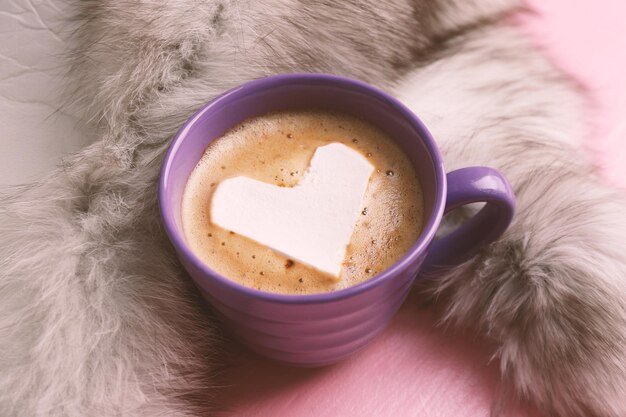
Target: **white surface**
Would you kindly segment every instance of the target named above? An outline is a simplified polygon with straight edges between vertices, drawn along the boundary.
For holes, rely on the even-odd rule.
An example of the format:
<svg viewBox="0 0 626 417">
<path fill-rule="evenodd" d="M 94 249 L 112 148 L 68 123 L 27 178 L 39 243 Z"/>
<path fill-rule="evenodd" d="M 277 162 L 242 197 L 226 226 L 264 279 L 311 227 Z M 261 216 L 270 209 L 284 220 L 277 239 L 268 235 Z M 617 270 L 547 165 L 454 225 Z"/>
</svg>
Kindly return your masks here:
<svg viewBox="0 0 626 417">
<path fill-rule="evenodd" d="M 211 220 L 217 225 L 252 239 L 275 250 L 337 278 L 340 274 L 347 247 L 358 217 L 371 174 L 375 168 L 360 153 L 342 144 L 333 143 L 317 149 L 307 170 L 298 185 L 291 187 L 281 187 L 244 177 L 231 178 L 221 182 L 214 193 L 211 206 Z"/>
<path fill-rule="evenodd" d="M 76 115 L 61 111 L 63 78 L 67 60 L 64 56 L 67 45 L 63 40 L 69 33 L 67 3 L 60 0 L 50 0 L 35 2 L 23 0 L 0 0 L 0 185 L 19 184 L 39 178 L 52 170 L 60 161 L 63 154 L 75 151 L 91 140 L 85 128 L 81 126 Z"/>
</svg>

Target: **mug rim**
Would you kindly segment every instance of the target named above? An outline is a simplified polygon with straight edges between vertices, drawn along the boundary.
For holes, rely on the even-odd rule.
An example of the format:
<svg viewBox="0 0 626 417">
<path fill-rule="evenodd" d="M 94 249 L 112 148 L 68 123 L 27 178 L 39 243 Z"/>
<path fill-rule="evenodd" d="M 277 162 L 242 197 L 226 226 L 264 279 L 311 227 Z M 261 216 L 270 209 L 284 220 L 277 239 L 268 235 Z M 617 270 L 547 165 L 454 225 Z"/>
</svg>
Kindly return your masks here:
<svg viewBox="0 0 626 417">
<path fill-rule="evenodd" d="M 351 297 L 378 286 L 400 273 L 409 266 L 426 250 L 433 239 L 443 216 L 447 187 L 446 176 L 441 155 L 432 135 L 420 119 L 409 109 L 397 99 L 379 89 L 361 81 L 331 74 L 315 73 L 290 73 L 271 76 L 250 81 L 236 87 L 209 101 L 187 120 L 178 131 L 170 144 L 163 160 L 159 174 L 158 189 L 158 201 L 161 217 L 166 233 L 179 256 L 182 256 L 205 276 L 230 289 L 261 300 L 289 304 L 300 304 L 323 303 Z M 398 261 L 372 278 L 352 286 L 338 290 L 321 293 L 305 294 L 285 294 L 268 292 L 245 286 L 224 276 L 211 268 L 196 255 L 187 244 L 182 232 L 177 230 L 173 210 L 167 203 L 167 180 L 172 169 L 174 156 L 188 135 L 189 130 L 206 114 L 245 95 L 262 92 L 275 87 L 290 84 L 321 84 L 332 84 L 343 89 L 350 88 L 358 90 L 385 102 L 408 122 L 422 140 L 433 161 L 435 171 L 435 199 L 432 212 L 424 226 L 417 240 Z M 192 277 L 194 281 L 198 278 Z"/>
</svg>

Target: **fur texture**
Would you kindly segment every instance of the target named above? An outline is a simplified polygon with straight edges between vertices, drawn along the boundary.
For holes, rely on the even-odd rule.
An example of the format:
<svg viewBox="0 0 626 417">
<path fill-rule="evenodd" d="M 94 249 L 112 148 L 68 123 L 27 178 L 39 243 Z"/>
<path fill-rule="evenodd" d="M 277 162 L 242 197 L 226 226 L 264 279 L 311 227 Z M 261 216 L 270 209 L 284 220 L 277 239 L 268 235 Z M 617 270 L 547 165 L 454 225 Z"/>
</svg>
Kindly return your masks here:
<svg viewBox="0 0 626 417">
<path fill-rule="evenodd" d="M 505 27 L 491 26 L 479 29 L 444 44 L 437 60 L 417 70 L 403 81 L 396 92 L 424 121 L 441 144 L 448 170 L 470 165 L 494 166 L 505 173 L 513 185 L 517 199 L 517 214 L 511 227 L 499 241 L 465 264 L 433 282 L 430 290 L 444 306 L 443 320 L 464 327 L 474 327 L 495 343 L 502 374 L 515 389 L 518 396 L 534 401 L 549 416 L 626 416 L 626 204 L 619 194 L 601 183 L 582 154 L 582 103 L 575 88 L 564 79 L 516 33 Z M 500 402 L 494 412 L 506 406 Z"/>
<path fill-rule="evenodd" d="M 597 179 L 580 153 L 582 103 L 577 91 L 514 31 L 494 21 L 517 4 L 509 0 L 410 0 L 343 2 L 200 0 L 138 2 L 106 0 L 82 0 L 76 3 L 79 25 L 74 37 L 71 102 L 85 107 L 101 137 L 43 181 L 4 195 L 0 209 L 0 416 L 181 416 L 208 415 L 217 339 L 212 320 L 176 261 L 159 223 L 155 185 L 160 161 L 170 138 L 193 110 L 225 89 L 260 76 L 289 71 L 323 71 L 353 76 L 393 91 L 420 115 L 441 143 L 448 169 L 475 164 L 493 165 L 508 174 L 518 196 L 518 216 L 500 241 L 431 285 L 444 311 L 443 320 L 462 326 L 473 326 L 495 344 L 503 376 L 515 395 L 534 401 L 548 416 L 626 416 L 626 259 L 623 251 L 626 232 L 626 203 Z"/>
</svg>

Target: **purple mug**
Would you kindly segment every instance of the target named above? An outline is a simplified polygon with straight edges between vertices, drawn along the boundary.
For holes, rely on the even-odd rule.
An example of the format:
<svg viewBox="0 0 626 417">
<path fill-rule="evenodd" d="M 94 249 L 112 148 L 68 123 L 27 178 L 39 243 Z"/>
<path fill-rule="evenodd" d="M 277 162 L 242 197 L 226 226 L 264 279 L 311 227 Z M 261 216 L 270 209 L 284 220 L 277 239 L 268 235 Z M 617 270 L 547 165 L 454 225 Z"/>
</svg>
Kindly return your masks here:
<svg viewBox="0 0 626 417">
<path fill-rule="evenodd" d="M 405 299 L 419 272 L 453 265 L 466 259 L 481 246 L 497 239 L 507 228 L 514 214 L 515 200 L 509 183 L 499 172 L 487 167 L 474 167 L 457 170 L 446 175 L 437 145 L 424 125 L 408 108 L 387 94 L 362 82 L 332 75 L 316 74 L 286 74 L 252 81 L 225 93 L 207 104 L 188 120 L 175 137 L 164 159 L 159 182 L 159 203 L 165 229 L 184 267 L 195 282 L 204 297 L 224 318 L 238 338 L 255 351 L 269 358 L 297 366 L 320 366 L 337 362 L 365 346 L 386 327 Z M 328 293 L 304 295 L 288 295 L 265 292 L 243 286 L 215 272 L 195 255 L 186 244 L 181 224 L 181 201 L 187 179 L 209 144 L 228 130 L 246 119 L 271 112 L 307 108 L 321 108 L 355 115 L 376 125 L 396 140 L 412 161 L 422 186 L 424 199 L 424 228 L 418 240 L 398 262 L 369 280 L 348 288 Z M 487 202 L 483 209 L 459 228 L 444 238 L 433 240 L 444 213 L 472 202 Z"/>
</svg>

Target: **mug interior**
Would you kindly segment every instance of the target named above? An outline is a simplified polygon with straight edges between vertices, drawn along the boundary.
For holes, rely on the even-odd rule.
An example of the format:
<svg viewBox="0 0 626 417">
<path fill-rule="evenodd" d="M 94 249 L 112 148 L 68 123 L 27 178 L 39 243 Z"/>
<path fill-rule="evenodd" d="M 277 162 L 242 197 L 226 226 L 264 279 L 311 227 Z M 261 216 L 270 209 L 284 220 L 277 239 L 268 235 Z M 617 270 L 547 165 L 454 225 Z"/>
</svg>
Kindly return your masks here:
<svg viewBox="0 0 626 417">
<path fill-rule="evenodd" d="M 181 202 L 188 178 L 210 143 L 219 138 L 229 129 L 249 118 L 273 112 L 312 108 L 340 112 L 362 118 L 378 127 L 398 143 L 413 163 L 424 197 L 424 227 L 419 239 L 397 264 L 402 263 L 404 259 L 423 251 L 433 238 L 443 213 L 445 189 L 444 171 L 440 155 L 432 137 L 420 120 L 400 102 L 381 91 L 361 82 L 331 75 L 317 74 L 287 74 L 253 81 L 230 91 L 209 103 L 188 120 L 175 137 L 164 160 L 159 186 L 159 202 L 166 229 L 177 250 L 194 259 L 211 275 L 219 275 L 201 262 L 186 246 L 181 219 Z M 381 274 L 355 286 L 329 293 L 305 295 L 272 294 L 273 298 L 290 297 L 317 297 L 340 293 L 365 285 L 371 285 L 384 274 L 385 270 Z M 235 286 L 246 288 L 232 281 L 228 280 Z"/>
</svg>

